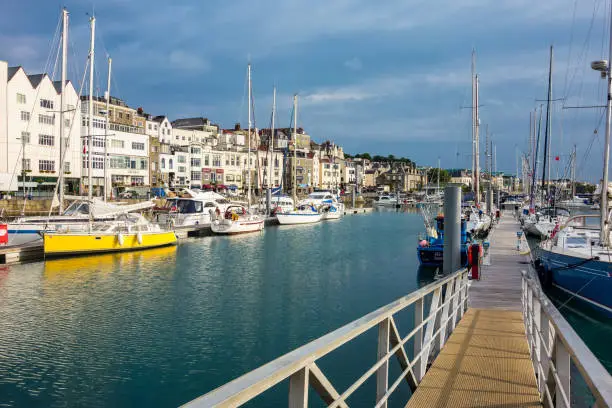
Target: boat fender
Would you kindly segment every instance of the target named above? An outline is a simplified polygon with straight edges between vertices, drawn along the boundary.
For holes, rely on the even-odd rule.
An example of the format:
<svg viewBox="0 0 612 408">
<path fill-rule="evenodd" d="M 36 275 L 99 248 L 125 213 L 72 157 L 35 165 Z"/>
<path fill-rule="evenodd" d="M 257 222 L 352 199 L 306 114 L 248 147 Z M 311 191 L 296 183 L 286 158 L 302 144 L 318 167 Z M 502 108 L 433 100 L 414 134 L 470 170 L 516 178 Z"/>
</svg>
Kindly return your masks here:
<svg viewBox="0 0 612 408">
<path fill-rule="evenodd" d="M 138 232 L 137 235 L 137 241 L 139 245 L 142 245 L 143 241 L 143 237 L 142 232 Z"/>
<path fill-rule="evenodd" d="M 124 236 L 120 233 L 118 234 L 117 235 L 117 240 L 120 246 L 123 246 L 124 242 Z"/>
</svg>

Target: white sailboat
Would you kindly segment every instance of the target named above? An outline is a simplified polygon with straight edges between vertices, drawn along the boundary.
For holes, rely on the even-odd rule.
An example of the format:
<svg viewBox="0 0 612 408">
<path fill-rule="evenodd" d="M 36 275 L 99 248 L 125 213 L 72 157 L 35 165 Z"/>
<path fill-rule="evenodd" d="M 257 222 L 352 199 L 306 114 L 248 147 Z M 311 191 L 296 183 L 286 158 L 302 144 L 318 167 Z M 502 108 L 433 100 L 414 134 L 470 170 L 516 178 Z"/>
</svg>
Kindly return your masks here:
<svg viewBox="0 0 612 408">
<path fill-rule="evenodd" d="M 276 214 L 277 220 L 281 225 L 302 224 L 308 224 L 320 222 L 322 218 L 322 215 L 317 208 L 312 205 L 304 204 L 291 211 Z M 293 134 L 294 158 L 292 169 L 292 173 L 293 183 L 292 187 L 293 193 L 293 202 L 297 202 L 297 179 L 296 175 L 297 143 L 297 95 L 294 95 L 294 130 Z"/>
</svg>

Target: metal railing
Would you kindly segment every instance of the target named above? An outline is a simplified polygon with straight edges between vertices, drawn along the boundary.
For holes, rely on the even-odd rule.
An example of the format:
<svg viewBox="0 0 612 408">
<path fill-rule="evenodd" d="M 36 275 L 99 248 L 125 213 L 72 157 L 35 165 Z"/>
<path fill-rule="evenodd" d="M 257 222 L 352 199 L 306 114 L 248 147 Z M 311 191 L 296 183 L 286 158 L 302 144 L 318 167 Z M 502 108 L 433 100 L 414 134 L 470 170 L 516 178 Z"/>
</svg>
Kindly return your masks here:
<svg viewBox="0 0 612 408">
<path fill-rule="evenodd" d="M 436 350 L 440 350 L 468 308 L 468 273 L 466 269 L 462 269 L 444 278 L 424 287 L 272 361 L 186 404 L 189 407 L 222 407 L 242 405 L 289 377 L 289 395 L 288 406 L 293 407 L 307 407 L 310 386 L 329 407 L 348 407 L 347 400 L 370 376 L 376 375 L 376 407 L 386 407 L 388 399 L 402 381 L 407 381 L 413 392 L 421 381 Z M 342 393 L 338 392 L 318 366 L 317 361 L 341 346 L 355 339 L 377 325 L 378 332 L 377 362 Z M 401 337 L 394 316 L 414 305 L 414 327 L 405 337 Z M 389 387 L 389 366 L 393 355 L 397 357 L 402 373 Z M 409 355 L 406 350 L 405 344 L 411 340 L 413 349 Z M 429 311 L 424 318 L 424 307 L 429 303 Z"/>
<path fill-rule="evenodd" d="M 595 400 L 595 407 L 612 407 L 612 377 L 581 339 L 571 326 L 542 291 L 539 281 L 532 270 L 522 272 L 522 296 L 523 314 L 530 353 L 537 379 L 537 383 L 541 401 L 545 407 L 570 407 L 572 390 L 571 367 L 572 363 L 577 369 Z"/>
</svg>

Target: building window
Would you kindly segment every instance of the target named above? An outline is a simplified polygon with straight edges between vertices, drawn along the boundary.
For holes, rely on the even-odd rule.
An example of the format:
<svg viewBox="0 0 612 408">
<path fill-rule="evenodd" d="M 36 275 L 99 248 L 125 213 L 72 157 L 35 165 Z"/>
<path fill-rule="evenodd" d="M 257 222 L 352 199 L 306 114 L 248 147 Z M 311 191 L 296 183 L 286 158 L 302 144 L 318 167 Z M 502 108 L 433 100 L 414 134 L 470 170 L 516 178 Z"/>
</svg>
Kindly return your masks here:
<svg viewBox="0 0 612 408">
<path fill-rule="evenodd" d="M 94 137 L 92 143 L 94 147 L 102 147 L 102 149 L 105 145 L 105 143 L 104 139 L 98 137 Z"/>
<path fill-rule="evenodd" d="M 149 122 L 148 126 L 148 130 L 151 130 L 152 128 L 151 124 Z"/>
<path fill-rule="evenodd" d="M 54 172 L 55 170 L 55 161 L 51 160 L 39 160 L 39 171 L 41 172 L 45 171 L 46 172 Z"/>
<path fill-rule="evenodd" d="M 197 171 L 192 171 L 191 174 L 191 180 L 194 181 L 200 181 L 201 179 L 201 172 Z"/>
<path fill-rule="evenodd" d="M 124 148 L 124 141 L 115 139 L 111 139 L 111 147 L 114 148 Z"/>
<path fill-rule="evenodd" d="M 165 158 L 162 158 L 161 161 L 161 169 L 165 169 Z"/>
<path fill-rule="evenodd" d="M 45 99 L 41 99 L 40 102 L 40 106 L 43 108 L 49 109 L 53 109 L 54 106 L 53 101 Z"/>
<path fill-rule="evenodd" d="M 160 150 L 159 149 L 158 146 L 151 146 L 151 152 L 156 153 Z"/>
<path fill-rule="evenodd" d="M 225 160 L 225 165 L 228 166 L 230 165 L 230 159 L 229 155 L 226 155 Z"/>
<path fill-rule="evenodd" d="M 21 143 L 25 144 L 30 143 L 30 132 L 28 132 L 22 131 L 21 134 L 21 139 L 20 137 Z"/>
<path fill-rule="evenodd" d="M 30 119 L 30 113 L 25 111 L 21 111 L 20 114 L 21 120 L 24 121 L 29 121 Z"/>
<path fill-rule="evenodd" d="M 209 166 L 209 155 L 205 155 L 204 158 L 204 164 L 205 166 Z"/>
<path fill-rule="evenodd" d="M 184 166 L 178 166 L 178 172 L 181 173 L 185 173 L 186 171 L 186 167 Z"/>
<path fill-rule="evenodd" d="M 25 104 L 26 102 L 26 98 L 25 94 L 17 93 L 17 103 L 21 104 Z"/>
<path fill-rule="evenodd" d="M 145 150 L 145 144 L 140 142 L 132 142 L 132 149 L 135 150 Z"/>
<path fill-rule="evenodd" d="M 52 135 L 39 134 L 39 145 L 49 146 L 53 146 L 54 144 L 54 136 Z"/>
<path fill-rule="evenodd" d="M 196 147 L 191 147 L 191 153 L 196 155 L 200 155 L 201 153 L 201 149 L 200 149 Z"/>
<path fill-rule="evenodd" d="M 52 115 L 47 115 L 39 114 L 39 123 L 44 124 L 50 125 L 54 125 L 54 116 Z"/>
<path fill-rule="evenodd" d="M 151 161 L 151 168 L 153 171 L 157 171 L 157 163 L 153 161 L 152 163 Z"/>
<path fill-rule="evenodd" d="M 70 125 L 70 119 L 65 119 L 64 122 L 65 127 L 68 127 L 69 129 Z"/>
<path fill-rule="evenodd" d="M 236 157 L 235 155 L 231 155 L 231 165 L 234 166 L 235 166 L 236 162 Z"/>
<path fill-rule="evenodd" d="M 213 155 L 212 166 L 219 167 L 221 167 L 221 155 Z"/>
<path fill-rule="evenodd" d="M 178 156 L 177 158 L 177 162 L 180 163 L 186 163 L 186 157 L 184 156 Z M 192 160 L 193 162 L 193 159 Z"/>
<path fill-rule="evenodd" d="M 194 167 L 200 167 L 201 165 L 201 159 L 199 158 L 191 158 L 191 166 Z"/>
<path fill-rule="evenodd" d="M 124 113 L 120 112 L 119 111 L 118 116 L 121 120 L 123 118 L 123 114 Z"/>
<path fill-rule="evenodd" d="M 64 162 L 64 173 L 70 173 L 70 162 Z"/>
<path fill-rule="evenodd" d="M 99 157 L 93 156 L 92 168 L 95 169 L 104 169 L 104 159 L 103 157 Z"/>
<path fill-rule="evenodd" d="M 140 165 L 139 169 L 142 170 L 147 170 L 147 166 L 148 160 L 146 159 L 141 159 L 140 161 Z"/>
<path fill-rule="evenodd" d="M 169 164 L 169 169 L 173 169 L 173 159 L 169 159 L 168 166 Z"/>
<path fill-rule="evenodd" d="M 144 177 L 140 176 L 132 176 L 131 179 L 132 184 L 139 185 L 144 185 Z"/>
</svg>

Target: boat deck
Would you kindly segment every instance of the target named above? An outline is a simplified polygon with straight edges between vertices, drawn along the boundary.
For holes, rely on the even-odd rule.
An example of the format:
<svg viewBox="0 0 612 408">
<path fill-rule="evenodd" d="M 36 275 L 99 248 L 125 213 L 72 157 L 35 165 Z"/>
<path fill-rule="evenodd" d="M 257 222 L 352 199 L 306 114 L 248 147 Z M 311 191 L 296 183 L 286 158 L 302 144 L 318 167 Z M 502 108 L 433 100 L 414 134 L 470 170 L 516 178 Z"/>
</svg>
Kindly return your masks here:
<svg viewBox="0 0 612 408">
<path fill-rule="evenodd" d="M 448 340 L 406 406 L 411 407 L 524 407 L 541 406 L 533 367 L 530 357 L 521 308 L 521 271 L 524 257 L 516 250 L 518 222 L 507 213 L 492 231 L 490 238 L 491 244 L 489 265 L 484 267 L 479 281 L 472 281 L 470 288 L 470 308 Z"/>
</svg>

